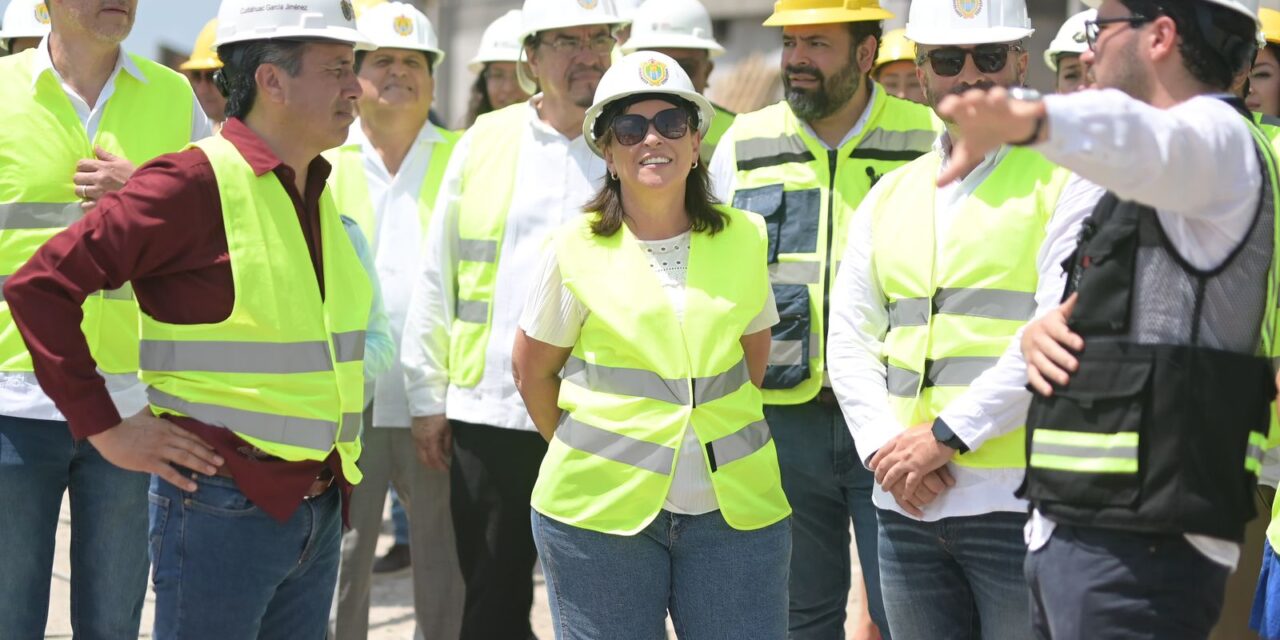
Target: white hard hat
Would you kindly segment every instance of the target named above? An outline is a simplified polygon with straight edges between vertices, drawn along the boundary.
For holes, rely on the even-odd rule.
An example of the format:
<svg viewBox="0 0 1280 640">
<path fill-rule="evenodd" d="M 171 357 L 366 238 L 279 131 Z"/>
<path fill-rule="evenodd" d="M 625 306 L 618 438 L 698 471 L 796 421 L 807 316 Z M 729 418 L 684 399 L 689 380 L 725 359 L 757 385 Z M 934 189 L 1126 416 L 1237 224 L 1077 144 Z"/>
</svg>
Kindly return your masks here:
<svg viewBox="0 0 1280 640">
<path fill-rule="evenodd" d="M 1259 21 L 1258 13 L 1260 4 L 1259 0 L 1200 0 L 1210 4 L 1214 4 L 1237 11 L 1250 17 L 1257 22 Z M 1081 0 L 1085 5 L 1096 9 L 1101 4 L 1102 0 Z"/>
<path fill-rule="evenodd" d="M 616 14 L 625 21 L 633 22 L 638 13 L 639 9 L 644 2 L 641 0 L 614 0 L 615 10 Z"/>
<path fill-rule="evenodd" d="M 615 9 L 614 0 L 525 0 L 522 9 L 522 25 L 518 39 L 521 44 L 520 61 L 524 61 L 524 53 L 523 42 L 530 36 L 543 31 L 585 26 L 606 25 L 612 31 L 630 22 L 618 15 Z M 534 79 L 528 77 L 525 65 L 517 65 L 517 81 L 526 93 L 534 93 L 537 89 Z"/>
<path fill-rule="evenodd" d="M 433 71 L 445 57 L 445 53 L 440 49 L 437 35 L 428 17 L 415 7 L 403 2 L 388 2 L 371 7 L 364 11 L 357 21 L 359 31 L 371 40 L 376 47 L 417 50 L 428 53 Z"/>
<path fill-rule="evenodd" d="M 932 45 L 967 45 L 1012 42 L 1028 37 L 1034 33 L 1029 17 L 1025 0 L 914 0 L 911 4 L 906 30 L 906 37 L 917 44 Z"/>
<path fill-rule="evenodd" d="M 312 0 L 305 4 L 279 2 L 275 0 L 223 0 L 219 8 L 216 47 L 239 42 L 276 39 L 295 40 L 330 40 L 351 44 L 358 50 L 372 50 L 376 46 L 356 29 L 354 8 L 350 0 Z"/>
<path fill-rule="evenodd" d="M 44 0 L 11 0 L 4 13 L 2 25 L 0 29 L 0 49 L 7 49 L 9 40 L 19 38 L 42 38 L 50 32 L 50 15 Z"/>
<path fill-rule="evenodd" d="M 710 14 L 698 0 L 645 0 L 636 13 L 630 36 L 621 46 L 622 53 L 663 48 L 696 49 L 707 50 L 713 58 L 724 53 L 724 49 L 714 38 Z"/>
<path fill-rule="evenodd" d="M 698 110 L 698 131 L 704 135 L 716 113 L 711 103 L 695 90 L 688 76 L 675 60 L 660 53 L 649 51 L 639 51 L 625 56 L 611 67 L 603 76 L 597 88 L 592 106 L 587 109 L 583 125 L 583 134 L 588 145 L 598 156 L 603 156 L 603 151 L 596 145 L 595 124 L 608 105 L 621 99 L 638 94 L 666 94 L 676 96 L 694 104 Z"/>
<path fill-rule="evenodd" d="M 512 9 L 493 21 L 483 32 L 479 49 L 467 66 L 472 73 L 480 73 L 487 62 L 519 62 L 521 47 L 520 35 L 523 25 L 521 11 Z"/>
<path fill-rule="evenodd" d="M 1059 66 L 1057 61 L 1059 54 L 1083 54 L 1088 48 L 1085 32 L 1085 23 L 1097 19 L 1097 12 L 1094 8 L 1073 15 L 1066 20 L 1044 54 L 1044 59 L 1049 68 L 1056 72 Z"/>
</svg>

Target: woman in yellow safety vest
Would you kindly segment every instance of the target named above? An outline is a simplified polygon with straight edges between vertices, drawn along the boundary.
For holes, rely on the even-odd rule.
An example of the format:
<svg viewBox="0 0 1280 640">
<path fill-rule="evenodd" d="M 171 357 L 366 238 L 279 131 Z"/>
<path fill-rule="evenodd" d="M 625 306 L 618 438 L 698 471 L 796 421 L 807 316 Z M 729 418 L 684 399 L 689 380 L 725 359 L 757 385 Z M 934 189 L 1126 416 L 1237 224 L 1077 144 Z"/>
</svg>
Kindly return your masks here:
<svg viewBox="0 0 1280 640">
<path fill-rule="evenodd" d="M 605 159 L 610 174 L 582 217 L 554 232 L 520 322 L 512 355 L 516 384 L 538 429 L 550 442 L 532 497 L 532 529 L 544 570 L 557 639 L 661 639 L 668 612 L 680 638 L 783 638 L 786 634 L 790 515 L 759 390 L 770 349 L 770 329 L 778 320 L 765 265 L 769 243 L 762 218 L 715 203 L 697 149 L 715 111 L 672 58 L 643 50 L 624 57 L 603 76 L 582 128 L 589 147 Z"/>
<path fill-rule="evenodd" d="M 1280 117 L 1280 11 L 1262 8 L 1259 13 L 1266 45 L 1258 49 L 1252 70 L 1249 76 L 1249 92 L 1246 98 L 1246 104 L 1251 111 L 1274 118 Z"/>
</svg>

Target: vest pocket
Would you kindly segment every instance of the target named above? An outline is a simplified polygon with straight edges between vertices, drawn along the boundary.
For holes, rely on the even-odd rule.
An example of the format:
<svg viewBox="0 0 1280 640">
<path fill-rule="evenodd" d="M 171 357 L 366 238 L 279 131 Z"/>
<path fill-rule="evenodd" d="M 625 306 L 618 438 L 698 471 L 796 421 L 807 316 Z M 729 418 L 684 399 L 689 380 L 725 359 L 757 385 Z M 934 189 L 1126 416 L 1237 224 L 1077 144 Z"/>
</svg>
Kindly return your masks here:
<svg viewBox="0 0 1280 640">
<path fill-rule="evenodd" d="M 1148 399 L 1153 364 L 1148 356 L 1105 360 L 1094 358 L 1073 377 L 1068 387 L 1056 390 L 1052 397 L 1036 397 L 1032 402 L 1027 421 L 1027 479 L 1021 493 L 1032 500 L 1098 507 L 1108 506 L 1129 507 L 1136 505 L 1141 495 L 1142 477 L 1143 425 Z"/>
<path fill-rule="evenodd" d="M 755 188 L 738 190 L 734 193 L 732 207 L 752 212 L 762 216 L 765 220 L 768 242 L 767 263 L 772 264 L 778 262 L 779 244 L 779 236 L 784 217 L 782 212 L 783 194 L 783 184 L 775 184 Z"/>
<path fill-rule="evenodd" d="M 781 183 L 736 191 L 733 200 L 733 207 L 760 214 L 765 220 L 769 244 L 768 260 L 770 264 L 778 262 L 778 255 L 799 253 L 810 254 L 817 252 L 819 219 L 821 211 L 821 191 L 817 189 L 785 191 Z"/>
<path fill-rule="evenodd" d="M 772 285 L 780 321 L 771 329 L 772 341 L 768 364 L 762 387 L 766 389 L 792 389 L 810 377 L 811 325 L 809 289 L 807 285 Z"/>
</svg>

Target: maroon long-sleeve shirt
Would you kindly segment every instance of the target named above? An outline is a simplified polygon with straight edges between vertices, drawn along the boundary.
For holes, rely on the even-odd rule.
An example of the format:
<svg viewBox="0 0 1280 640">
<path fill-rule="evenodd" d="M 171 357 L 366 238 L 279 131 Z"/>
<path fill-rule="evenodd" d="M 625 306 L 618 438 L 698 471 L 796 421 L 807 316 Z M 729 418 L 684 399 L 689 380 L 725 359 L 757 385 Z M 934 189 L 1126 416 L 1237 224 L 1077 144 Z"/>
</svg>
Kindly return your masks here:
<svg viewBox="0 0 1280 640">
<path fill-rule="evenodd" d="M 4 284 L 4 298 L 32 355 L 38 382 L 67 419 L 77 441 L 105 431 L 121 421 L 80 329 L 83 301 L 95 291 L 117 288 L 130 281 L 140 308 L 153 319 L 172 324 L 220 323 L 230 315 L 235 297 L 219 192 L 212 168 L 204 152 L 195 148 L 159 157 L 138 169 L 121 191 L 105 196 L 85 217 L 51 239 Z M 168 415 L 168 419 L 204 439 L 225 459 L 228 470 L 246 496 L 270 515 L 282 521 L 289 519 L 326 463 L 333 470 L 346 494 L 351 487 L 343 478 L 336 452 L 325 462 L 262 461 L 244 454 L 250 446 L 228 429 L 211 426 L 192 419 Z M 220 133 L 240 151 L 258 177 L 273 171 L 293 201 L 323 297 L 319 200 L 331 166 L 319 156 L 309 164 L 304 193 L 297 193 L 294 170 L 284 164 L 258 135 L 237 119 L 229 119 Z"/>
</svg>

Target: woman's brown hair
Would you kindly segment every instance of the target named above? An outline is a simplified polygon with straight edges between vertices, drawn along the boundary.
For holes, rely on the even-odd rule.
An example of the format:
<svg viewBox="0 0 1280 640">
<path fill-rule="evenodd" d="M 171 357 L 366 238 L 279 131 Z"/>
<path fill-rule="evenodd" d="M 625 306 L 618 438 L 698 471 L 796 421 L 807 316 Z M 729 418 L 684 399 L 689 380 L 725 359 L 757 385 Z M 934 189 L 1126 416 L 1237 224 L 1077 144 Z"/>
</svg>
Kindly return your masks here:
<svg viewBox="0 0 1280 640">
<path fill-rule="evenodd" d="M 690 170 L 686 184 L 684 203 L 692 230 L 713 235 L 721 231 L 728 222 L 728 217 L 716 207 L 720 202 L 712 193 L 709 173 L 704 163 L 700 162 Z M 591 229 L 594 234 L 607 237 L 616 233 L 622 226 L 625 213 L 622 206 L 621 185 L 619 180 L 610 175 L 605 177 L 605 184 L 583 208 L 585 213 L 598 213 L 599 217 L 592 223 Z M 595 124 L 595 132 L 599 148 L 605 148 L 614 141 L 611 125 L 614 118 L 623 113 L 632 104 L 650 99 L 662 100 L 684 110 L 690 119 L 691 131 L 697 131 L 698 119 L 698 110 L 687 100 L 667 94 L 655 93 L 635 95 L 609 105 Z"/>
</svg>

